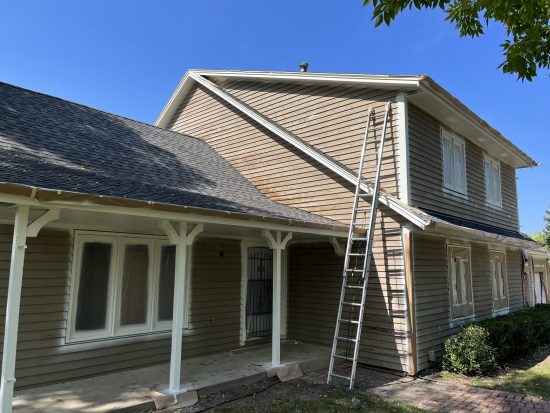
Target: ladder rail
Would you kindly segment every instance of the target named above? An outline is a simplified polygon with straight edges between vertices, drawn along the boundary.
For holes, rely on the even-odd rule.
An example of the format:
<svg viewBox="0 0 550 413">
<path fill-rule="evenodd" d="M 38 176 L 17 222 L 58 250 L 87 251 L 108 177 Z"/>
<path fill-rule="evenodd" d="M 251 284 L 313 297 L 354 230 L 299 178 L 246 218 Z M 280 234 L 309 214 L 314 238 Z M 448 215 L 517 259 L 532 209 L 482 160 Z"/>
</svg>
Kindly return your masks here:
<svg viewBox="0 0 550 413">
<path fill-rule="evenodd" d="M 374 112 L 372 108 L 369 108 L 367 115 L 367 124 L 365 130 L 362 147 L 362 150 L 359 165 L 359 174 L 358 174 L 354 200 L 351 217 L 351 224 L 349 227 L 348 240 L 346 248 L 343 275 L 343 282 L 341 291 L 338 311 L 336 323 L 336 333 L 333 340 L 332 355 L 336 354 L 337 344 L 337 335 L 341 325 L 340 321 L 342 317 L 342 302 L 344 302 L 345 294 L 345 286 L 347 283 L 347 272 L 346 270 L 349 265 L 351 245 L 350 239 L 352 238 L 354 225 L 353 225 L 359 200 L 361 178 L 363 173 L 368 133 Z M 329 372 L 332 373 L 334 366 L 334 357 L 331 357 L 329 367 Z M 327 384 L 330 383 L 331 376 L 329 374 L 327 378 Z"/>
<path fill-rule="evenodd" d="M 372 249 L 379 201 L 381 168 L 386 137 L 388 119 L 391 112 L 391 103 L 387 102 L 385 109 L 382 127 L 370 128 L 371 121 L 374 125 L 374 110 L 369 108 L 367 121 L 361 153 L 355 193 L 345 255 L 342 284 L 335 332 L 327 380 L 330 384 L 332 376 L 349 380 L 349 388 L 352 389 L 354 385 L 366 300 L 366 296 L 372 256 Z M 369 224 L 366 237 L 357 239 L 354 235 L 354 230 L 357 224 L 357 213 L 359 209 L 363 210 L 366 208 L 357 208 L 361 197 L 361 185 L 363 178 L 369 130 L 378 130 L 382 129 L 376 167 L 376 174 L 370 210 Z M 349 303 L 345 301 L 348 282 L 349 265 L 351 256 L 364 256 L 363 268 L 359 270 L 353 270 L 351 277 L 356 273 L 361 273 L 362 281 L 361 303 Z M 359 319 L 354 323 L 356 327 L 355 338 L 340 336 L 343 306 L 350 305 L 359 306 Z M 350 377 L 334 373 L 335 358 L 344 358 L 352 363 Z M 339 341 L 354 342 L 353 359 L 349 358 L 347 351 L 345 357 L 336 354 Z M 357 240 L 365 241 L 365 253 L 351 253 L 352 244 Z"/>
<path fill-rule="evenodd" d="M 362 329 L 366 298 L 367 289 L 370 272 L 370 266 L 372 259 L 372 244 L 374 236 L 377 214 L 379 197 L 380 183 L 380 178 L 382 159 L 387 128 L 387 122 L 391 107 L 389 101 L 386 105 L 384 120 L 384 124 L 379 149 L 373 199 L 371 205 L 371 211 L 367 237 L 366 251 L 363 268 L 364 287 L 362 292 L 361 305 L 359 312 L 359 323 L 356 332 L 356 337 L 350 383 L 350 389 L 354 387 L 355 377 Z"/>
</svg>

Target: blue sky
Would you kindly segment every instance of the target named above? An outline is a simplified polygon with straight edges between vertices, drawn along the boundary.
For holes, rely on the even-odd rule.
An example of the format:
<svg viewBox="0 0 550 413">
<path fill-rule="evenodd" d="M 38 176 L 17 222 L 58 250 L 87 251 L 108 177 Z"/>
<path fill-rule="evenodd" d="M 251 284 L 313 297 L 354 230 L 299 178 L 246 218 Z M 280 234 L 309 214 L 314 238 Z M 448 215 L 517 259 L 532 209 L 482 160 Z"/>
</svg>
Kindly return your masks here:
<svg viewBox="0 0 550 413">
<path fill-rule="evenodd" d="M 213 1 L 159 0 L 10 0 L 0 4 L 0 80 L 68 99 L 147 122 L 153 122 L 183 74 L 188 68 L 278 70 L 296 70 L 299 61 L 309 61 L 311 71 L 365 73 L 428 74 L 543 165 L 518 172 L 522 231 L 532 232 L 542 227 L 544 211 L 550 204 L 549 180 L 550 176 L 550 83 L 548 71 L 541 73 L 533 83 L 521 82 L 497 69 L 502 58 L 499 45 L 504 40 L 504 30 L 494 23 L 480 39 L 462 39 L 439 11 L 407 11 L 390 27 L 373 28 L 371 9 L 362 7 L 362 0 L 283 0 L 268 2 L 253 0 Z"/>
</svg>

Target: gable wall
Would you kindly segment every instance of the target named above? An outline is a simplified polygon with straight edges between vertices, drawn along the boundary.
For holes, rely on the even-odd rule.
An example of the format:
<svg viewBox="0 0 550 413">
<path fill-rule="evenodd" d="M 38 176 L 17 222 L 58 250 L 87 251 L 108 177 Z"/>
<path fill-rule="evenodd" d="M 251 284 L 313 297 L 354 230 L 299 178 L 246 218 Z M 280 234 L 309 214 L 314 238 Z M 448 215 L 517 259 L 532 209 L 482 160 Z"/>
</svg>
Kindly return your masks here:
<svg viewBox="0 0 550 413">
<path fill-rule="evenodd" d="M 519 227 L 517 211 L 517 198 L 515 169 L 501 162 L 502 209 L 497 208 L 486 205 L 485 198 L 485 188 L 483 158 L 483 150 L 467 139 L 466 142 L 467 200 L 445 193 L 442 188 L 443 183 L 442 152 L 440 136 L 440 123 L 429 115 L 413 105 L 409 105 L 409 139 L 411 203 L 419 207 L 463 218 L 517 231 Z"/>
<path fill-rule="evenodd" d="M 204 139 L 240 172 L 265 194 L 282 203 L 344 222 L 349 221 L 355 187 L 310 159 L 281 139 L 242 115 L 229 105 L 201 86 L 195 86 L 177 111 L 170 127 L 174 130 Z M 375 91 L 356 93 L 351 99 L 346 98 L 349 89 L 323 88 L 287 91 L 280 90 L 284 86 L 243 84 L 223 85 L 242 100 L 300 137 L 356 171 L 364 131 L 367 109 L 376 95 L 385 100 L 392 96 Z M 362 353 L 361 361 L 371 364 L 403 371 L 407 370 L 406 325 L 406 306 L 404 292 L 403 252 L 401 234 L 402 218 L 381 205 L 375 236 L 374 264 L 376 271 L 370 280 L 364 344 L 368 349 Z M 289 326 L 291 337 L 330 345 L 333 334 L 337 310 L 337 299 L 340 288 L 342 263 L 339 259 L 326 267 L 339 269 L 334 272 L 308 270 L 324 260 L 326 253 L 320 250 L 309 250 L 302 255 L 290 257 L 289 277 L 290 289 Z M 383 185 L 386 190 L 397 194 L 397 130 L 393 116 L 393 132 L 387 146 Z M 378 102 L 374 105 L 380 110 L 385 102 Z"/>
</svg>

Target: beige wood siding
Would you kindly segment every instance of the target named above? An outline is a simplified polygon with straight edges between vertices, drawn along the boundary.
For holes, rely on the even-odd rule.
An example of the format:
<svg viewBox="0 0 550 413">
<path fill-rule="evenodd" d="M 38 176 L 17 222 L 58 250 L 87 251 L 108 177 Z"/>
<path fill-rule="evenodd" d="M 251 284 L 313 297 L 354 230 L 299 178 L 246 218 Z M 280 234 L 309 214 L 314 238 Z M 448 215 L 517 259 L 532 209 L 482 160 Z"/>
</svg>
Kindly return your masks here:
<svg viewBox="0 0 550 413">
<path fill-rule="evenodd" d="M 288 299 L 288 330 L 290 338 L 331 346 L 334 333 L 341 282 L 343 257 L 337 257 L 328 243 L 292 245 L 288 253 L 288 278 L 289 282 Z M 374 264 L 369 281 L 360 356 L 359 361 L 366 364 L 402 371 L 407 371 L 407 330 L 405 306 L 403 292 L 403 261 L 399 258 L 391 265 L 384 263 L 377 249 Z M 400 244 L 391 249 L 401 249 Z M 392 267 L 390 271 L 383 270 Z"/>
<path fill-rule="evenodd" d="M 439 237 L 430 237 L 426 235 L 414 234 L 413 239 L 413 272 L 416 306 L 418 360 L 419 370 L 429 367 L 427 351 L 434 349 L 439 358 L 442 354 L 442 344 L 445 339 L 459 330 L 460 322 L 451 322 L 450 318 L 449 283 L 447 264 L 446 239 Z M 489 245 L 472 242 L 449 240 L 450 244 L 470 246 L 475 320 L 493 316 L 492 284 L 489 269 Z M 506 250 L 506 270 L 508 279 L 510 311 L 519 309 L 523 307 L 522 293 L 521 255 L 519 250 L 491 244 L 491 249 Z"/>
<path fill-rule="evenodd" d="M 170 341 L 169 334 L 160 339 L 153 336 L 138 338 L 129 344 L 123 344 L 121 340 L 113 339 L 96 342 L 65 344 L 69 295 L 71 244 L 71 234 L 65 231 L 43 230 L 38 237 L 29 239 L 24 268 L 18 347 L 16 366 L 17 388 L 61 381 L 126 369 L 168 362 L 170 354 Z M 239 241 L 200 238 L 195 245 L 193 254 L 191 290 L 190 329 L 184 332 L 183 358 L 239 347 L 241 256 Z M 0 265 L 0 328 L 3 335 L 7 282 L 10 256 L 12 227 L 3 225 L 0 229 L 1 260 Z"/>
<path fill-rule="evenodd" d="M 354 187 L 325 168 L 313 161 L 273 134 L 248 119 L 204 88 L 196 85 L 178 109 L 170 126 L 174 130 L 204 139 L 259 189 L 274 200 L 340 221 L 349 222 Z M 299 88 L 281 84 L 264 85 L 248 83 L 221 85 L 244 102 L 317 148 L 356 171 L 368 108 L 374 102 L 380 112 L 386 100 L 393 99 L 394 95 L 381 92 L 329 87 Z M 375 235 L 374 264 L 378 274 L 370 280 L 364 344 L 368 350 L 360 359 L 365 363 L 406 371 L 406 322 L 403 257 L 401 238 L 402 218 L 382 206 Z M 342 266 L 341 259 L 337 259 L 333 272 L 324 275 L 329 282 L 317 283 L 302 290 L 294 283 L 289 314 L 290 329 L 298 339 L 326 343 L 333 336 L 336 314 L 334 297 L 339 296 Z M 385 190 L 396 193 L 397 163 L 396 111 L 395 107 L 390 139 L 385 153 L 383 186 Z M 321 253 L 314 256 L 314 250 L 310 250 L 307 262 L 322 273 L 324 269 L 316 265 L 326 257 Z M 307 276 L 316 277 L 317 272 L 307 272 L 305 266 L 303 271 L 297 271 L 297 278 L 289 277 L 291 283 Z M 307 317 L 309 314 L 316 318 L 302 322 L 293 321 L 294 317 Z M 309 306 L 304 315 L 298 315 L 303 306 Z M 296 266 L 296 254 L 289 259 Z M 318 329 L 312 330 L 310 325 L 318 325 Z"/>
<path fill-rule="evenodd" d="M 470 141 L 466 139 L 466 156 L 467 200 L 444 192 L 442 188 L 443 182 L 442 153 L 440 135 L 440 123 L 429 115 L 413 105 L 409 105 L 409 139 L 411 203 L 419 207 L 500 227 L 515 230 L 519 228 L 517 212 L 517 198 L 515 169 L 501 162 L 502 208 L 495 208 L 487 205 L 485 199 L 485 184 L 483 158 L 483 150 Z"/>
</svg>

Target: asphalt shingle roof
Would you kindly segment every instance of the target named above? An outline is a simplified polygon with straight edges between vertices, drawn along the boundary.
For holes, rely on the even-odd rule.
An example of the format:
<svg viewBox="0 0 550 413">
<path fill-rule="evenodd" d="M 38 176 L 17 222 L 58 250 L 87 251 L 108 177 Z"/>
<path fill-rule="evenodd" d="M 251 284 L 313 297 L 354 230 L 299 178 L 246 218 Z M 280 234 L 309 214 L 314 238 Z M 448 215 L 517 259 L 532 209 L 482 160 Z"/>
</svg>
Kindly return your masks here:
<svg viewBox="0 0 550 413">
<path fill-rule="evenodd" d="M 332 226 L 342 226 L 339 222 L 279 203 L 265 196 L 234 168 L 202 140 L 47 95 L 0 82 L 0 182 L 26 185 L 47 189 L 130 199 L 228 212 L 232 212 Z"/>
</svg>

